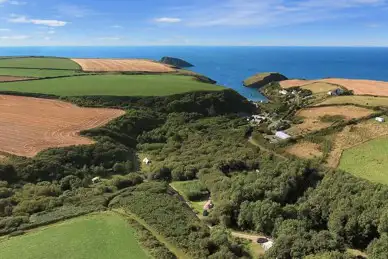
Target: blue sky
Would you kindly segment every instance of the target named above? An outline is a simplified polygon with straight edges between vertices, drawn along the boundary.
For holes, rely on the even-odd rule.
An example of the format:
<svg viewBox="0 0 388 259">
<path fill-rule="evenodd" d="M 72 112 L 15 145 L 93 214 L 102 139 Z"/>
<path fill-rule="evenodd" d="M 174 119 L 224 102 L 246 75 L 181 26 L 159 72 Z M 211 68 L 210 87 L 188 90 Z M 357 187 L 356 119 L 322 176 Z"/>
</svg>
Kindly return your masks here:
<svg viewBox="0 0 388 259">
<path fill-rule="evenodd" d="M 64 45 L 234 45 L 285 46 L 388 46 L 388 0 L 188 0 L 68 0 L 64 1 L 42 0 L 0 0 L 0 46 Z"/>
</svg>

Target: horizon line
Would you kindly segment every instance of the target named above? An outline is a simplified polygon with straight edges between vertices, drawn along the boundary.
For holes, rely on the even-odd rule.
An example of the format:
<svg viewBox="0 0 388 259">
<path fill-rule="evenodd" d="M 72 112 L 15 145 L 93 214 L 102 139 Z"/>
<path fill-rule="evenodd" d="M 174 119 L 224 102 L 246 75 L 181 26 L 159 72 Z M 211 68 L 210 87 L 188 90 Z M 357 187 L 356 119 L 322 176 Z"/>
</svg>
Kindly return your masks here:
<svg viewBox="0 0 388 259">
<path fill-rule="evenodd" d="M 38 47 L 248 47 L 279 48 L 388 48 L 388 46 L 384 46 L 356 45 L 305 45 L 307 46 L 301 45 L 244 45 L 21 45 L 5 46 L 7 45 L 1 46 L 0 44 L 0 48 L 15 48 Z"/>
</svg>

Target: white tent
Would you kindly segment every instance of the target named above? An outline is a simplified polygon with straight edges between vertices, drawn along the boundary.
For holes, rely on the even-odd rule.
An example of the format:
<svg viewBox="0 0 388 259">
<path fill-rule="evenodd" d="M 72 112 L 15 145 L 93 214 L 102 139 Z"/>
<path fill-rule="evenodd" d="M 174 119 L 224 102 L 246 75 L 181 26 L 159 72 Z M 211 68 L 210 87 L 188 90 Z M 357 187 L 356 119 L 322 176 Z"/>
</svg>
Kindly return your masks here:
<svg viewBox="0 0 388 259">
<path fill-rule="evenodd" d="M 143 164 L 144 163 L 147 165 L 151 163 L 151 162 L 148 158 L 144 158 L 143 160 Z"/>
<path fill-rule="evenodd" d="M 100 182 L 100 177 L 94 177 L 92 180 L 93 183 L 97 183 Z"/>
<path fill-rule="evenodd" d="M 267 242 L 260 245 L 264 248 L 265 251 L 268 251 L 274 244 L 274 242 L 270 240 Z"/>
</svg>

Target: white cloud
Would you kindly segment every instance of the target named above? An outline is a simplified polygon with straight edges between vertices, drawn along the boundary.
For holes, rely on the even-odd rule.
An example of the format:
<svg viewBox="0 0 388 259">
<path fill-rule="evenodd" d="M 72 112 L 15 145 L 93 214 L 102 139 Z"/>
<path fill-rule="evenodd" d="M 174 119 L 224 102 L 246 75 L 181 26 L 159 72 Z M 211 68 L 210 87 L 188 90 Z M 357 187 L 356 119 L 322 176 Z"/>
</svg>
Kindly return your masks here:
<svg viewBox="0 0 388 259">
<path fill-rule="evenodd" d="M 51 40 L 51 37 L 44 37 L 44 40 L 49 41 L 47 40 Z"/>
<path fill-rule="evenodd" d="M 65 21 L 55 20 L 37 19 L 30 19 L 25 16 L 23 16 L 11 15 L 12 18 L 8 19 L 8 22 L 15 23 L 27 23 L 39 25 L 43 25 L 51 27 L 60 27 L 64 26 L 69 23 Z"/>
<path fill-rule="evenodd" d="M 25 35 L 13 35 L 11 36 L 0 36 L 0 40 L 24 40 L 29 38 L 29 36 Z"/>
<path fill-rule="evenodd" d="M 120 29 L 125 28 L 123 26 L 119 25 L 114 25 L 112 26 L 111 27 L 111 28 Z"/>
<path fill-rule="evenodd" d="M 53 30 L 50 30 L 46 33 L 50 34 L 54 34 L 57 33 Z"/>
<path fill-rule="evenodd" d="M 6 28 L 0 28 L 0 32 L 7 32 L 12 31 L 10 29 Z"/>
<path fill-rule="evenodd" d="M 153 21 L 160 23 L 178 23 L 182 21 L 180 18 L 164 17 L 160 17 L 162 18 L 157 18 Z"/>
</svg>

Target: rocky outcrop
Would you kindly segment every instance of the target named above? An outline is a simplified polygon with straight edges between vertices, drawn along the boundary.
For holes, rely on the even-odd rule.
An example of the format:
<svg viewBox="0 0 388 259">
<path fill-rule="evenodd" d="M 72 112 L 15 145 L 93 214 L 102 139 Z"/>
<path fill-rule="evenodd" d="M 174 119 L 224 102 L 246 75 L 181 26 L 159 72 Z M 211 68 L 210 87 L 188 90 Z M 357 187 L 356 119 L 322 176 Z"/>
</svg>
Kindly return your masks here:
<svg viewBox="0 0 388 259">
<path fill-rule="evenodd" d="M 279 73 L 259 73 L 255 75 L 251 77 L 250 77 L 243 82 L 244 86 L 252 88 L 259 88 L 264 86 L 270 83 L 275 82 L 283 81 L 288 79 L 287 77 Z"/>
<path fill-rule="evenodd" d="M 190 63 L 184 60 L 178 58 L 168 57 L 163 57 L 160 62 L 166 64 L 174 66 L 180 68 L 191 67 L 195 66 Z"/>
</svg>

